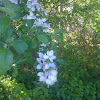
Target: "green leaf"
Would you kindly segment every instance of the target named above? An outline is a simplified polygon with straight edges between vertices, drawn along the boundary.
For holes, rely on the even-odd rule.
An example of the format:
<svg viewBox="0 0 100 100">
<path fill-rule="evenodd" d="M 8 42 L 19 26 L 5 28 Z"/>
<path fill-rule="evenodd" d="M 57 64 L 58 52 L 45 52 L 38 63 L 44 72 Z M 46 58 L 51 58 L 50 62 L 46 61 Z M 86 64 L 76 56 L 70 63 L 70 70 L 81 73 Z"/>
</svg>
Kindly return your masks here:
<svg viewBox="0 0 100 100">
<path fill-rule="evenodd" d="M 0 94 L 0 99 L 3 100 L 4 98 L 4 94 Z"/>
<path fill-rule="evenodd" d="M 0 9 L 1 11 L 6 13 L 7 14 L 12 17 L 15 17 L 15 13 L 14 13 L 13 9 L 8 8 L 4 7 L 0 7 Z"/>
<path fill-rule="evenodd" d="M 14 28 L 11 26 L 10 26 L 7 31 L 6 33 L 6 37 L 13 37 L 14 35 Z"/>
<path fill-rule="evenodd" d="M 49 42 L 49 41 L 47 37 L 48 36 L 46 36 L 42 34 L 38 34 L 37 37 L 38 35 L 38 40 L 43 43 L 48 44 Z"/>
<path fill-rule="evenodd" d="M 7 28 L 9 27 L 10 22 L 10 18 L 6 16 L 2 16 L 1 18 L 0 16 L 0 33 L 6 32 Z"/>
<path fill-rule="evenodd" d="M 37 46 L 37 42 L 33 40 L 31 44 L 31 48 L 35 49 Z"/>
<path fill-rule="evenodd" d="M 8 0 L 3 0 L 3 3 L 5 7 L 9 8 L 14 10 L 14 12 L 19 12 L 21 9 L 22 8 L 18 5 L 12 3 Z"/>
<path fill-rule="evenodd" d="M 54 55 L 57 56 L 57 45 L 54 43 L 53 42 L 51 46 L 54 52 Z"/>
<path fill-rule="evenodd" d="M 10 2 L 9 0 L 3 0 L 3 3 L 6 8 L 13 9 L 13 10 L 16 15 L 15 18 L 13 15 L 12 19 L 15 19 L 13 20 L 18 19 L 22 17 L 23 17 L 22 10 L 21 6 L 18 5 Z"/>
<path fill-rule="evenodd" d="M 19 53 L 23 54 L 28 47 L 28 46 L 25 41 L 20 40 L 16 40 L 13 45 L 13 48 Z"/>
<path fill-rule="evenodd" d="M 33 26 L 34 20 L 26 20 L 26 22 L 29 28 L 30 27 L 31 28 Z"/>
<path fill-rule="evenodd" d="M 63 59 L 57 59 L 57 62 L 64 65 L 68 65 L 67 64 Z"/>
<path fill-rule="evenodd" d="M 43 34 L 43 27 L 40 26 L 35 29 L 38 30 L 34 33 L 39 34 Z"/>
<path fill-rule="evenodd" d="M 0 49 L 0 73 L 4 74 L 5 72 L 11 68 L 13 61 L 13 55 L 11 51 L 10 50 Z"/>
</svg>

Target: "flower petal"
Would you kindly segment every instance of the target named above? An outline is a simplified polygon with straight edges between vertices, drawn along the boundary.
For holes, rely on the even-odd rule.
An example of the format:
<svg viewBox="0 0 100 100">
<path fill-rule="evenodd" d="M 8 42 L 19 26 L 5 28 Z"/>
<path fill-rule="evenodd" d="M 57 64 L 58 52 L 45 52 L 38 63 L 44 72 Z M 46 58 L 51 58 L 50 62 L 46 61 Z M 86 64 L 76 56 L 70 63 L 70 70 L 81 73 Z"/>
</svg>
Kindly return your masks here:
<svg viewBox="0 0 100 100">
<path fill-rule="evenodd" d="M 56 82 L 57 81 L 57 77 L 52 75 L 48 76 L 49 79 L 51 79 L 51 81 Z"/>
<path fill-rule="evenodd" d="M 41 63 L 42 58 L 41 60 L 41 58 L 38 58 L 36 59 L 38 63 Z"/>
<path fill-rule="evenodd" d="M 42 76 L 43 74 L 43 72 L 38 72 L 37 76 Z"/>
<path fill-rule="evenodd" d="M 58 70 L 51 70 L 50 73 L 55 76 L 56 76 L 58 72 L 56 71 Z"/>
<path fill-rule="evenodd" d="M 48 59 L 49 57 L 45 54 L 43 57 L 44 59 Z"/>
<path fill-rule="evenodd" d="M 56 56 L 55 56 L 50 57 L 54 60 L 55 58 L 56 60 Z"/>
<path fill-rule="evenodd" d="M 38 53 L 40 58 L 44 57 L 43 56 L 43 53 L 40 52 Z"/>
<path fill-rule="evenodd" d="M 45 82 L 46 81 L 46 77 L 44 76 L 40 76 L 39 81 L 41 82 Z"/>
<path fill-rule="evenodd" d="M 55 68 L 57 66 L 53 63 L 49 63 L 49 66 L 53 68 Z"/>
<path fill-rule="evenodd" d="M 49 64 L 46 64 L 45 67 L 45 69 L 49 69 Z"/>
<path fill-rule="evenodd" d="M 47 79 L 46 82 L 46 84 L 51 85 L 55 84 L 52 82 L 54 81 L 52 81 L 49 79 Z"/>
<path fill-rule="evenodd" d="M 39 69 L 43 68 L 42 67 L 41 63 L 40 65 L 39 63 L 36 68 Z"/>
</svg>

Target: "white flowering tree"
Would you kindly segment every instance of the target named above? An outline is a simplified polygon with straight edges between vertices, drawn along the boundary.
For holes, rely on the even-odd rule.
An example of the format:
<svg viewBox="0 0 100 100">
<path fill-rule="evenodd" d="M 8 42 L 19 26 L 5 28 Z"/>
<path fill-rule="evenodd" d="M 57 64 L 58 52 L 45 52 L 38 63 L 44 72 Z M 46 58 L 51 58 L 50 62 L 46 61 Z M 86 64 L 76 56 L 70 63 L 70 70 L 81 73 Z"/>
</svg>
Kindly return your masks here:
<svg viewBox="0 0 100 100">
<path fill-rule="evenodd" d="M 20 65 L 21 64 L 28 63 L 32 65 L 34 69 L 38 70 L 37 71 L 37 75 L 39 79 L 39 81 L 47 84 L 48 85 L 53 85 L 56 81 L 57 83 L 57 68 L 56 63 L 57 61 L 61 63 L 62 63 L 62 60 L 58 59 L 57 58 L 57 47 L 55 44 L 56 42 L 54 33 L 50 31 L 50 23 L 48 23 L 48 21 L 46 17 L 47 15 L 47 11 L 41 7 L 37 0 L 2 0 L 0 8 L 0 52 L 0 74 L 6 74 L 13 66 L 14 70 L 14 74 L 16 77 L 16 72 L 18 75 L 18 69 Z M 55 35 L 57 32 L 56 30 Z"/>
</svg>

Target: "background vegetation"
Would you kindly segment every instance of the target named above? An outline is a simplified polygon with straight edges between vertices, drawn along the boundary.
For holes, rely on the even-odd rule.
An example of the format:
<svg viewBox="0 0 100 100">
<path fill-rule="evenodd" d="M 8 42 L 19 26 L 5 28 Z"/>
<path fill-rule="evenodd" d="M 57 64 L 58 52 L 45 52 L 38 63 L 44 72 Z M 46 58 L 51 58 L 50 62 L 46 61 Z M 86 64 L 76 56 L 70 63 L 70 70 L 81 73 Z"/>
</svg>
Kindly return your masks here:
<svg viewBox="0 0 100 100">
<path fill-rule="evenodd" d="M 35 61 L 36 53 L 38 50 L 38 40 L 36 39 L 35 42 L 29 37 L 30 33 L 27 36 L 26 31 L 27 29 L 23 26 L 20 19 L 23 15 L 21 9 L 25 7 L 23 3 L 21 6 L 22 7 L 20 10 L 20 5 L 14 7 L 14 11 L 17 16 L 16 16 L 14 20 L 10 22 L 10 18 L 8 16 L 12 15 L 14 15 L 13 12 L 9 13 L 9 8 L 5 11 L 3 11 L 0 6 L 0 10 L 0 54 L 6 54 L 2 50 L 3 47 L 9 46 L 9 49 L 13 52 L 14 62 L 17 62 L 17 65 L 9 68 L 10 69 L 6 72 L 4 69 L 0 69 L 0 73 L 6 73 L 0 75 L 0 100 L 100 100 L 100 23 L 100 0 L 38 0 L 38 1 L 43 8 L 47 10 L 48 14 L 47 17 L 51 27 L 50 33 L 52 40 L 52 46 L 55 51 L 57 50 L 56 55 L 57 53 L 57 58 L 59 58 L 60 59 L 57 67 L 58 69 L 58 75 L 56 84 L 53 85 L 48 88 L 45 84 L 38 82 L 37 71 L 35 67 Z M 11 52 L 7 51 L 10 56 L 11 57 L 9 62 L 11 62 L 11 63 L 5 62 L 5 67 L 12 63 L 11 58 L 12 58 Z M 17 48 L 16 44 L 23 44 L 18 47 L 23 46 L 24 50 L 15 49 Z M 3 0 L 5 1 L 3 5 L 0 5 L 3 7 L 11 8 L 5 3 L 6 1 L 7 0 Z M 20 37 L 22 34 L 25 38 L 21 37 L 22 40 L 16 42 Z M 27 48 L 27 47 L 25 43 L 26 42 L 30 48 L 26 49 Z M 14 36 L 16 41 L 12 41 Z M 27 0 L 21 0 L 25 2 L 26 4 Z M 2 16 L 6 15 L 8 14 L 9 15 L 4 17 L 2 17 Z M 31 44 L 32 42 L 34 45 L 33 47 Z M 25 54 L 22 53 L 26 50 Z M 0 58 L 1 62 L 3 58 Z M 35 39 L 37 37 L 34 35 Z M 31 23 L 28 24 L 31 26 Z M 4 30 L 9 29 L 6 31 Z M 56 42 L 53 41 L 56 40 Z M 25 41 L 24 43 L 23 40 Z M 1 68 L 1 64 L 0 67 Z"/>
</svg>

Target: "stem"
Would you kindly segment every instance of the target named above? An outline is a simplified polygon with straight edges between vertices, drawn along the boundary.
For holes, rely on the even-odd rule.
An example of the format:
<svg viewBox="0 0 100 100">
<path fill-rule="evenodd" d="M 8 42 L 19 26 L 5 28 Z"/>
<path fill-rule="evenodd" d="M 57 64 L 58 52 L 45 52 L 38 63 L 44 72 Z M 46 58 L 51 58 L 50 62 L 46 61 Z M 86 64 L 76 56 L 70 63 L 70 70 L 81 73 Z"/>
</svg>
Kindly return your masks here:
<svg viewBox="0 0 100 100">
<path fill-rule="evenodd" d="M 22 60 L 24 59 L 22 57 L 20 60 L 15 63 L 16 64 L 17 64 Z"/>
</svg>

